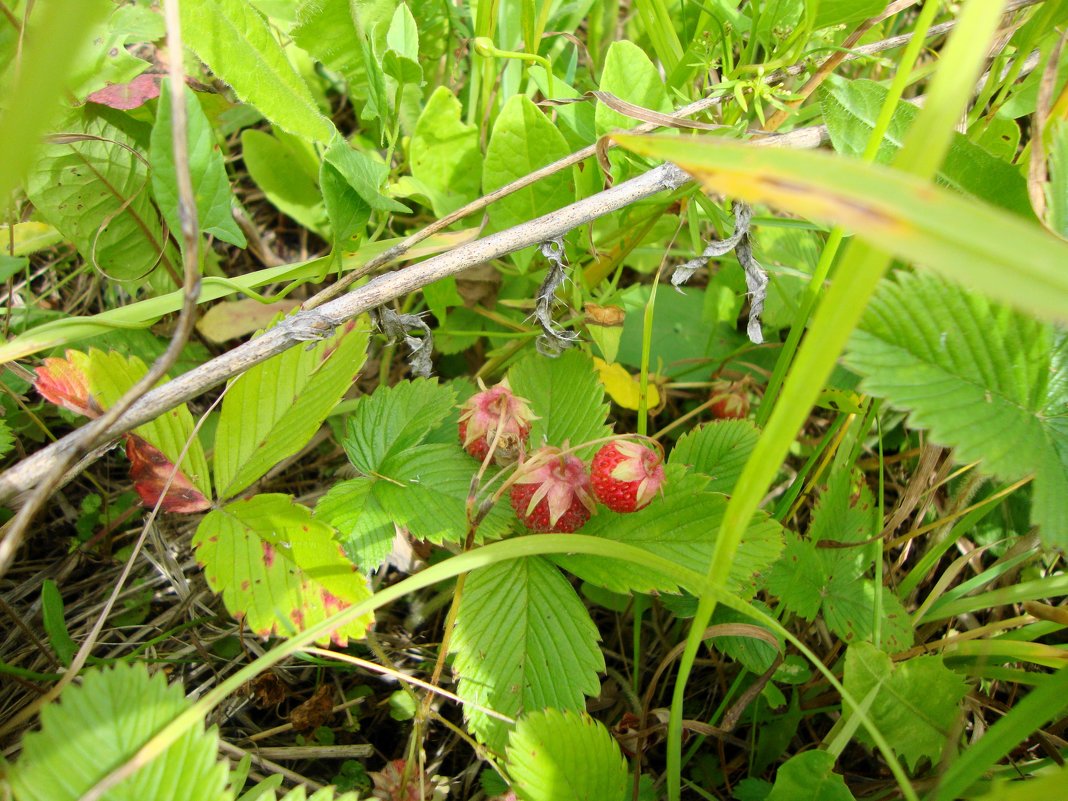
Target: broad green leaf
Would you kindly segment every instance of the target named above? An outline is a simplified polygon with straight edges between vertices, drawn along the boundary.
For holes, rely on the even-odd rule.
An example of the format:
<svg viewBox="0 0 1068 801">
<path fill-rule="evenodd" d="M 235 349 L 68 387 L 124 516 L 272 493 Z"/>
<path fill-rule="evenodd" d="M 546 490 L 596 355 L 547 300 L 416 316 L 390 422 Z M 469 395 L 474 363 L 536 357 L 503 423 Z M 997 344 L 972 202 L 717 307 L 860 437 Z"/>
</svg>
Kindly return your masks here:
<svg viewBox="0 0 1068 801">
<path fill-rule="evenodd" d="M 194 420 L 185 403 L 132 431 L 163 453 L 172 464 L 178 464 L 181 471 L 208 500 L 212 497 L 208 466 L 202 445 L 194 433 Z M 104 410 L 109 408 L 148 371 L 146 365 L 136 356 L 127 357 L 117 352 L 105 352 L 94 349 L 89 354 L 89 389 Z M 184 449 L 185 456 L 180 465 L 177 459 Z"/>
<path fill-rule="evenodd" d="M 260 494 L 228 504 L 205 515 L 192 539 L 198 562 L 204 566 L 206 580 L 213 591 L 220 593 L 228 610 L 259 637 L 292 635 L 319 623 L 338 612 L 371 596 L 366 580 L 346 558 L 330 527 L 312 518 L 312 511 L 283 494 Z M 374 617 L 369 614 L 332 631 L 327 639 L 344 646 L 349 638 L 361 639 Z"/>
<path fill-rule="evenodd" d="M 0 418 L 0 459 L 5 456 L 14 448 L 14 437 L 6 420 Z"/>
<path fill-rule="evenodd" d="M 533 450 L 545 444 L 561 447 L 566 440 L 572 446 L 610 436 L 612 432 L 606 423 L 609 406 L 605 399 L 604 388 L 599 379 L 591 356 L 574 348 L 553 359 L 548 359 L 535 355 L 530 356 L 513 367 L 507 375 L 514 394 L 528 399 L 534 413 L 538 416 L 531 428 L 528 449 Z M 600 445 L 578 449 L 578 455 L 584 458 L 592 455 Z"/>
<path fill-rule="evenodd" d="M 819 0 L 814 4 L 817 9 L 814 20 L 813 29 L 817 30 L 827 27 L 852 24 L 877 15 L 885 8 L 885 0 Z"/>
<path fill-rule="evenodd" d="M 18 801 L 76 801 L 100 780 L 132 758 L 148 740 L 189 706 L 180 682 L 168 685 L 162 671 L 150 677 L 144 664 L 117 662 L 112 668 L 87 670 L 81 683 L 66 686 L 57 703 L 45 705 L 41 712 L 41 729 L 24 735 L 19 761 L 9 767 L 7 777 Z M 202 719 L 189 727 L 172 745 L 109 791 L 105 796 L 108 801 L 227 801 L 227 765 L 218 759 L 219 740 L 216 728 L 205 732 Z"/>
<path fill-rule="evenodd" d="M 410 146 L 411 175 L 431 192 L 431 201 L 435 215 L 442 217 L 477 198 L 479 194 L 481 154 L 479 147 L 477 126 L 464 124 L 461 120 L 462 105 L 447 87 L 439 86 L 430 97 L 416 124 Z"/>
<path fill-rule="evenodd" d="M 482 179 L 483 191 L 488 193 L 568 155 L 570 151 L 562 134 L 526 95 L 515 95 L 508 100 L 495 122 L 483 163 Z M 489 209 L 489 223 L 485 233 L 500 231 L 531 220 L 567 205 L 575 200 L 575 190 L 570 172 L 565 170 L 551 175 L 496 202 Z M 530 264 L 535 249 L 527 248 L 511 256 L 524 269 Z"/>
<path fill-rule="evenodd" d="M 325 161 L 333 166 L 370 208 L 381 211 L 393 211 L 406 212 L 410 211 L 407 207 L 382 193 L 382 186 L 389 171 L 384 164 L 375 161 L 364 153 L 353 149 L 340 135 L 331 144 L 324 156 Z"/>
<path fill-rule="evenodd" d="M 60 662 L 64 665 L 69 666 L 78 648 L 69 633 L 66 622 L 62 596 L 55 582 L 51 579 L 47 579 L 42 584 L 41 595 L 42 624 L 53 650 Z"/>
<path fill-rule="evenodd" d="M 669 456 L 668 463 L 683 465 L 712 478 L 706 490 L 730 494 L 759 437 L 759 430 L 752 423 L 742 420 L 726 420 L 713 422 L 693 429 L 678 440 Z"/>
<path fill-rule="evenodd" d="M 218 150 L 213 130 L 194 93 L 186 87 L 185 91 L 188 137 L 188 166 L 193 187 L 199 227 L 201 231 L 242 248 L 246 245 L 245 237 L 236 223 L 231 212 L 232 193 L 222 157 Z M 152 183 L 155 199 L 174 236 L 180 236 L 181 229 L 177 181 L 173 153 L 173 125 L 169 79 L 162 82 L 155 124 L 152 131 L 149 159 L 152 172 Z"/>
<path fill-rule="evenodd" d="M 215 74 L 229 84 L 240 99 L 256 107 L 268 119 L 281 128 L 310 142 L 328 143 L 337 129 L 320 111 L 307 85 L 294 68 L 262 15 L 246 0 L 187 0 L 181 4 L 183 35 L 186 43 Z"/>
<path fill-rule="evenodd" d="M 317 174 L 294 149 L 274 136 L 255 129 L 247 129 L 241 135 L 242 157 L 250 176 L 273 205 L 308 229 L 325 236 L 329 228 L 326 211 L 317 181 Z"/>
<path fill-rule="evenodd" d="M 584 695 L 594 696 L 601 690 L 597 674 L 604 669 L 604 659 L 597 645 L 599 635 L 579 596 L 555 566 L 540 556 L 496 564 L 473 572 L 467 578 L 459 607 L 451 647 L 455 657 L 454 666 L 460 677 L 457 691 L 461 698 L 513 718 L 549 708 L 584 710 Z M 503 751 L 510 727 L 502 721 L 466 705 L 465 712 L 471 732 L 492 749 Z"/>
<path fill-rule="evenodd" d="M 678 465 L 667 465 L 664 496 L 640 511 L 621 515 L 601 507 L 582 529 L 582 533 L 637 546 L 697 571 L 705 571 L 710 561 L 727 503 L 727 496 L 705 490 L 708 480 L 703 476 L 687 473 Z M 582 555 L 553 557 L 561 566 L 588 582 L 616 592 L 679 592 L 679 585 L 670 577 L 631 563 L 607 563 L 601 558 Z M 751 598 L 756 592 L 760 577 L 779 557 L 783 548 L 783 534 L 779 524 L 760 513 L 742 538 L 742 545 L 731 568 L 729 589 L 746 598 Z"/>
<path fill-rule="evenodd" d="M 150 65 L 146 60 L 135 57 L 125 45 L 161 39 L 165 33 L 161 14 L 153 13 L 146 7 L 117 6 L 112 0 L 81 0 L 85 5 L 96 6 L 99 23 L 81 32 L 85 43 L 69 72 L 68 83 L 74 96 L 82 100 L 92 93 L 109 85 L 126 83 L 145 71 Z"/>
<path fill-rule="evenodd" d="M 656 67 L 642 49 L 631 41 L 617 40 L 609 46 L 602 71 L 599 89 L 636 105 L 661 113 L 670 113 L 673 109 L 662 79 Z M 597 104 L 595 114 L 595 126 L 597 135 L 602 135 L 616 129 L 627 129 L 635 127 L 639 121 L 616 112 L 602 103 Z"/>
<path fill-rule="evenodd" d="M 574 712 L 549 709 L 524 715 L 509 738 L 506 763 L 519 797 L 527 801 L 622 801 L 628 788 L 628 767 L 619 747 L 606 727 L 583 712 Z"/>
<path fill-rule="evenodd" d="M 375 479 L 358 478 L 336 484 L 319 500 L 315 510 L 315 517 L 338 530 L 339 538 L 347 556 L 362 570 L 368 573 L 378 569 L 389 555 L 396 533 L 394 518 L 377 497 L 374 490 L 378 483 Z"/>
<path fill-rule="evenodd" d="M 1045 188 L 1045 194 L 1049 212 L 1047 220 L 1052 230 L 1064 238 L 1068 238 L 1068 122 L 1061 120 L 1052 124 L 1048 151 L 1049 159 L 1049 181 Z"/>
<path fill-rule="evenodd" d="M 290 33 L 295 43 L 327 67 L 338 72 L 350 81 L 363 75 L 363 69 L 360 48 L 361 37 L 354 21 L 350 0 L 305 0 L 297 9 L 297 24 Z"/>
<path fill-rule="evenodd" d="M 1068 548 L 1068 418 L 1065 414 L 1068 386 L 1063 377 L 1068 351 L 1068 339 L 1048 324 L 1040 323 L 930 275 L 901 273 L 881 284 L 849 346 L 845 362 L 863 376 L 862 389 L 910 412 L 911 427 L 929 429 L 931 440 L 953 448 L 961 462 L 982 461 L 980 468 L 1010 482 L 1035 473 L 1032 517 L 1047 545 Z"/>
<path fill-rule="evenodd" d="M 764 801 L 855 801 L 854 797 L 846 785 L 842 776 L 833 772 L 835 756 L 826 751 L 814 750 L 797 754 L 789 759 L 778 769 L 773 788 Z"/>
<path fill-rule="evenodd" d="M 131 281 L 146 278 L 162 261 L 176 277 L 182 272 L 174 248 L 168 246 L 158 214 L 151 201 L 148 168 L 137 151 L 137 143 L 86 108 L 73 113 L 64 124 L 62 131 L 73 138 L 62 143 L 53 141 L 43 146 L 27 180 L 26 189 L 39 217 L 53 226 L 77 248 L 86 261 L 114 280 Z"/>
<path fill-rule="evenodd" d="M 227 499 L 235 496 L 284 459 L 298 452 L 310 439 L 351 385 L 365 362 L 368 342 L 368 322 L 364 316 L 340 327 L 335 334 L 311 347 L 294 347 L 252 368 L 231 383 L 223 404 L 215 439 L 215 475 L 218 498 Z"/>
<path fill-rule="evenodd" d="M 758 148 L 711 138 L 643 137 L 616 135 L 618 143 L 644 155 L 672 160 L 697 178 L 706 189 L 799 214 L 817 221 L 837 223 L 854 232 L 858 237 L 901 258 L 915 262 L 1040 317 L 1055 321 L 1068 319 L 1068 275 L 1062 266 L 1068 262 L 1068 244 L 1025 220 L 902 172 L 824 153 L 795 151 L 784 148 Z"/>
<path fill-rule="evenodd" d="M 371 215 L 371 208 L 334 165 L 324 160 L 320 166 L 319 183 L 331 230 L 334 256 L 339 256 L 343 252 L 357 249 Z"/>
<path fill-rule="evenodd" d="M 62 241 L 62 235 L 52 226 L 42 222 L 27 221 L 13 224 L 8 230 L 0 232 L 0 247 L 5 255 L 26 256 L 51 247 Z"/>
<path fill-rule="evenodd" d="M 1023 175 L 1007 161 L 994 157 L 962 135 L 955 134 L 945 159 L 937 174 L 940 180 L 954 188 L 1030 219 L 1034 219 Z M 888 89 L 874 81 L 854 80 L 840 83 L 823 94 L 821 106 L 835 150 L 844 155 L 861 157 L 888 96 Z M 889 164 L 898 152 L 912 123 L 921 111 L 907 102 L 897 105 L 876 159 L 880 163 Z"/>
<path fill-rule="evenodd" d="M 937 767 L 947 745 L 955 752 L 955 742 L 949 742 L 960 714 L 960 702 L 969 691 L 962 677 L 944 667 L 941 656 L 935 655 L 917 657 L 894 664 L 887 654 L 866 643 L 852 644 L 846 652 L 844 679 L 845 689 L 855 698 L 865 698 L 872 689 L 878 689 L 868 712 L 873 723 L 886 737 L 897 755 L 903 758 L 911 771 L 915 771 L 924 757 Z M 857 738 L 870 746 L 870 738 L 861 727 L 857 732 Z"/>
<path fill-rule="evenodd" d="M 391 387 L 381 386 L 372 394 L 361 397 L 347 422 L 347 433 L 343 444 L 350 461 L 363 475 L 374 476 L 387 459 L 420 444 L 433 429 L 447 417 L 456 404 L 456 392 L 451 386 L 438 384 L 436 380 L 416 379 L 402 381 Z"/>
<path fill-rule="evenodd" d="M 420 84 L 422 80 L 422 69 L 419 64 L 419 43 L 418 30 L 415 20 L 406 4 L 402 2 L 397 7 L 386 35 L 387 48 L 383 56 L 382 63 L 384 72 L 399 83 L 406 84 Z"/>
</svg>

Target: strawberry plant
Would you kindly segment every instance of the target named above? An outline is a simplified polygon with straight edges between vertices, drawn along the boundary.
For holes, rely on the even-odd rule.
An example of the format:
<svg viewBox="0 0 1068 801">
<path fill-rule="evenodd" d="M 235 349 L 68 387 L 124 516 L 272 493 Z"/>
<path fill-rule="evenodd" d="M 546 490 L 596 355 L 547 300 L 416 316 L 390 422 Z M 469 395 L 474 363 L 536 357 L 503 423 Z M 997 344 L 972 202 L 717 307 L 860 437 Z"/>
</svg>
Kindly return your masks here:
<svg viewBox="0 0 1068 801">
<path fill-rule="evenodd" d="M 535 801 L 1054 798 L 1065 782 L 1064 552 L 1068 544 L 1068 280 L 1065 3 L 1054 0 L 664 2 L 500 3 L 376 0 L 6 0 L 0 1 L 0 188 L 4 342 L 0 342 L 0 613 L 6 620 L 0 651 L 0 798 L 27 799 L 493 799 Z"/>
</svg>

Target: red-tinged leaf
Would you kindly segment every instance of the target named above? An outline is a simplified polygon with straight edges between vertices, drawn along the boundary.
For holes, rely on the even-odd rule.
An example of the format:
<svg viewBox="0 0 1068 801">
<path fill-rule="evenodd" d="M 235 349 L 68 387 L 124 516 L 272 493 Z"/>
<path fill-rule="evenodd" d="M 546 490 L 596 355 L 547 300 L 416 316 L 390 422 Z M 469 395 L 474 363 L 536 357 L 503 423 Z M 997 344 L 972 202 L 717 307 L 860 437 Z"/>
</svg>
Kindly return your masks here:
<svg viewBox="0 0 1068 801">
<path fill-rule="evenodd" d="M 168 479 L 174 474 L 160 507 L 162 511 L 188 514 L 207 510 L 211 503 L 192 483 L 186 475 L 175 467 L 165 454 L 141 437 L 131 434 L 126 437 L 126 453 L 131 465 L 130 472 L 134 487 L 146 507 L 153 508 L 159 500 Z"/>
<path fill-rule="evenodd" d="M 87 101 L 120 110 L 132 110 L 159 96 L 161 75 L 145 73 L 138 76 L 128 83 L 112 84 L 89 95 Z"/>
<path fill-rule="evenodd" d="M 34 383 L 36 390 L 49 402 L 73 412 L 92 418 L 99 416 L 102 410 L 91 394 L 89 388 L 89 358 L 86 354 L 72 350 L 67 350 L 65 359 L 52 357 L 44 359 L 44 363 L 35 369 L 37 377 Z"/>
<path fill-rule="evenodd" d="M 196 324 L 197 330 L 212 343 L 220 344 L 232 339 L 245 336 L 270 325 L 280 313 L 287 313 L 300 305 L 300 301 L 287 299 L 273 303 L 266 304 L 254 299 L 243 299 L 217 304 L 207 311 Z"/>
</svg>

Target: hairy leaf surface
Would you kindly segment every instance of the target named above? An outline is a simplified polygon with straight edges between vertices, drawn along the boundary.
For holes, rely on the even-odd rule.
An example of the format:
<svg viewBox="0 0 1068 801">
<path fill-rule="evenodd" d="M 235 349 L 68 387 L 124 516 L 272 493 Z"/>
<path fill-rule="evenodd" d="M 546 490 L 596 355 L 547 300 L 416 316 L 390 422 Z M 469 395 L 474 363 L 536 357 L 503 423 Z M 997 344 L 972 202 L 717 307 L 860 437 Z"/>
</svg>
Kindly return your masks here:
<svg viewBox="0 0 1068 801">
<path fill-rule="evenodd" d="M 597 674 L 604 669 L 604 659 L 597 645 L 599 634 L 577 593 L 554 565 L 541 557 L 503 562 L 478 570 L 468 576 L 459 608 L 451 649 L 456 655 L 454 664 L 460 676 L 458 694 L 464 699 L 513 718 L 548 708 L 583 710 L 585 695 L 597 695 L 600 687 Z M 472 732 L 491 748 L 501 751 L 506 744 L 509 727 L 503 722 L 469 706 L 464 709 Z"/>
</svg>

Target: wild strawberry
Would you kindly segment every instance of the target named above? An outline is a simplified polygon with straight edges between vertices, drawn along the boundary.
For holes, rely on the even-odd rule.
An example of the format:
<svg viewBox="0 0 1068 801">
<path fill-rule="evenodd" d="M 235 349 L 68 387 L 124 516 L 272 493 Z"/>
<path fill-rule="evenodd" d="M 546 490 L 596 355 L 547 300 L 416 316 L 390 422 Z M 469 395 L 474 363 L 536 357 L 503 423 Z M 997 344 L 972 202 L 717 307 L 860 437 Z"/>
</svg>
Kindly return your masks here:
<svg viewBox="0 0 1068 801">
<path fill-rule="evenodd" d="M 465 452 L 482 462 L 488 455 L 492 443 L 496 440 L 494 459 L 498 464 L 510 464 L 515 462 L 528 438 L 532 420 L 536 419 L 530 409 L 527 400 L 513 394 L 507 380 L 507 379 L 488 389 L 479 381 L 482 391 L 474 395 L 463 404 L 459 422 L 459 436 Z"/>
<path fill-rule="evenodd" d="M 720 381 L 712 384 L 710 399 L 710 411 L 717 419 L 744 419 L 748 416 L 750 403 L 744 380 L 739 382 Z"/>
<path fill-rule="evenodd" d="M 660 489 L 665 477 L 661 454 L 639 443 L 628 440 L 615 440 L 604 445 L 594 457 L 591 469 L 591 478 L 594 492 L 599 501 L 613 511 L 624 513 L 636 511 L 648 505 Z"/>
<path fill-rule="evenodd" d="M 541 532 L 572 533 L 583 526 L 597 507 L 590 493 L 590 478 L 585 465 L 580 459 L 551 446 L 543 446 L 520 469 L 520 473 L 510 491 L 510 501 L 521 522 L 532 531 Z"/>
</svg>

